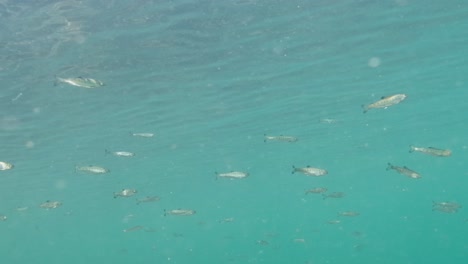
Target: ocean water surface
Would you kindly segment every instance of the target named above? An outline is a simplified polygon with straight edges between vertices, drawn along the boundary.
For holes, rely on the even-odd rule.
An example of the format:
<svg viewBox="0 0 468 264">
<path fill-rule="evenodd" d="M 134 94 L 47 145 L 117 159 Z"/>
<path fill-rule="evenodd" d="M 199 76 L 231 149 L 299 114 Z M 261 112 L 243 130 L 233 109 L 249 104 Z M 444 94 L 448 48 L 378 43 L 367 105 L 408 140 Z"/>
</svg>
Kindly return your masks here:
<svg viewBox="0 0 468 264">
<path fill-rule="evenodd" d="M 468 137 L 468 3 L 460 0 L 446 1 L 399 0 L 377 1 L 228 0 L 120 1 L 112 0 L 24 1 L 0 0 L 0 160 L 14 165 L 13 169 L 0 172 L 0 234 L 1 263 L 302 263 L 306 264 L 339 263 L 468 263 L 468 232 Z M 407 98 L 398 104 L 364 113 L 362 107 L 394 94 L 407 94 Z M 103 87 L 88 89 L 58 82 L 55 78 L 92 78 L 106 83 Z M 410 151 L 410 145 L 452 150 L 450 157 L 438 157 Z M 293 166 L 326 168 L 328 174 L 317 177 L 292 172 Z M 414 179 L 387 169 L 388 163 L 417 171 L 423 177 Z M 106 174 L 77 172 L 76 166 L 98 165 L 110 170 Z M 215 172 L 247 171 L 248 177 L 241 179 L 217 178 Z M 266 141 L 264 135 L 298 137 L 296 142 Z M 438 210 L 434 203 L 459 203 L 458 210 Z M 196 210 L 194 215 L 169 215 L 174 208 Z M 113 198 L 121 189 L 136 189 L 135 196 Z M 118 157 L 105 151 L 132 151 L 133 157 Z M 39 207 L 47 201 L 59 201 L 61 206 L 49 209 Z M 328 188 L 325 194 L 305 193 L 316 187 Z M 142 198 L 155 196 L 160 200 L 138 203 Z M 154 137 L 136 137 L 132 133 L 153 133 Z M 345 193 L 341 199 L 328 196 L 337 192 Z M 358 216 L 342 216 L 342 212 L 357 212 Z"/>
</svg>

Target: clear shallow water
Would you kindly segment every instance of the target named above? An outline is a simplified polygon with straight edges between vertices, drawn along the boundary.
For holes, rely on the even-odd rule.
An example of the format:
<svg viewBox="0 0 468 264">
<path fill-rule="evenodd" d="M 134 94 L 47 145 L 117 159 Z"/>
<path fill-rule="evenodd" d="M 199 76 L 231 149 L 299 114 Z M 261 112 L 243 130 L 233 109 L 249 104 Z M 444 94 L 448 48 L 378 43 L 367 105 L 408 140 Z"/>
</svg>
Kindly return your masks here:
<svg viewBox="0 0 468 264">
<path fill-rule="evenodd" d="M 9 263 L 62 262 L 147 263 L 419 263 L 466 263 L 468 215 L 463 207 L 455 214 L 432 212 L 432 201 L 455 201 L 466 206 L 467 148 L 466 59 L 467 5 L 462 1 L 441 2 L 435 1 L 344 1 L 333 3 L 327 1 L 143 1 L 124 5 L 119 1 L 3 1 L 0 6 L 1 65 L 0 159 L 15 164 L 15 169 L 0 174 L 0 213 L 8 217 L 0 226 L 4 238 L 0 243 L 3 259 Z M 90 90 L 64 85 L 53 86 L 55 75 L 65 77 L 86 76 L 104 81 L 107 85 L 103 89 Z M 361 106 L 393 93 L 406 93 L 409 97 L 399 105 L 362 113 Z M 454 155 L 448 158 L 437 158 L 407 151 L 411 144 L 452 149 Z M 291 165 L 324 167 L 330 172 L 326 177 L 316 178 L 291 173 Z M 304 195 L 305 190 L 321 186 L 347 193 L 343 199 L 323 199 L 318 195 Z M 412 168 L 423 175 L 422 179 L 414 180 L 385 169 L 388 162 Z M 75 173 L 74 166 L 96 164 L 110 169 L 111 173 L 99 176 Z M 251 176 L 239 181 L 215 179 L 214 171 L 247 170 Z M 263 142 L 263 134 L 295 135 L 300 139 L 297 143 Z M 193 208 L 198 214 L 188 217 L 164 217 L 164 209 Z M 133 151 L 137 156 L 127 159 L 106 155 L 104 149 Z M 114 199 L 112 194 L 123 188 L 137 188 L 136 197 Z M 62 200 L 63 206 L 53 210 L 43 210 L 37 206 L 47 200 Z M 160 202 L 137 205 L 135 199 L 154 195 L 161 196 Z M 134 138 L 128 132 L 155 132 L 154 138 Z M 361 214 L 354 218 L 337 217 L 337 212 L 356 210 Z M 139 225 L 146 228 L 133 232 L 121 231 Z M 341 218 L 341 224 L 332 225 L 326 222 Z M 329 118 L 337 121 L 329 124 L 318 121 Z M 234 221 L 225 223 L 219 220 L 233 217 Z M 18 212 L 16 208 L 25 206 L 29 210 Z"/>
</svg>

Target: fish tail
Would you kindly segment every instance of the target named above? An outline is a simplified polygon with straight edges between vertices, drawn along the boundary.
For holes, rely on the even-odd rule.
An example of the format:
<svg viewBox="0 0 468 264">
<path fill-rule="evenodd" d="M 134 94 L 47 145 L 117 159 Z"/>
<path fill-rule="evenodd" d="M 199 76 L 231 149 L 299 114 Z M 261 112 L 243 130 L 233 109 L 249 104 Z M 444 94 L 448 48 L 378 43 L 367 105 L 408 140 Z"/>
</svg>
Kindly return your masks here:
<svg viewBox="0 0 468 264">
<path fill-rule="evenodd" d="M 367 113 L 368 109 L 369 108 L 365 105 L 361 105 L 361 106 L 363 109 L 363 113 Z"/>
<path fill-rule="evenodd" d="M 296 170 L 296 168 L 293 164 L 292 166 L 293 170 L 292 170 L 291 174 L 294 174 Z"/>
<path fill-rule="evenodd" d="M 409 152 L 411 153 L 415 151 L 415 147 L 411 145 L 409 146 L 410 148 Z"/>
<path fill-rule="evenodd" d="M 387 170 L 393 169 L 395 167 L 390 163 L 388 163 L 388 165 L 386 169 Z"/>
<path fill-rule="evenodd" d="M 105 149 L 105 154 L 110 154 L 111 152 L 107 149 Z"/>
<path fill-rule="evenodd" d="M 167 216 L 167 213 L 165 208 L 164 211 L 164 216 Z"/>
<path fill-rule="evenodd" d="M 323 200 L 327 199 L 329 197 L 325 194 L 322 194 Z"/>
</svg>

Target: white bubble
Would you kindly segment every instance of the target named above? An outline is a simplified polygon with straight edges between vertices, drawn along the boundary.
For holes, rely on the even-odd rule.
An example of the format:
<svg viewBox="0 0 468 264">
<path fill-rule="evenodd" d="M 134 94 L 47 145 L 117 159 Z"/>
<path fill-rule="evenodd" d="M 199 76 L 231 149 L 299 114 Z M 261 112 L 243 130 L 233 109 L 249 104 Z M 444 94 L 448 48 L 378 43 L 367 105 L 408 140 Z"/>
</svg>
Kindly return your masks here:
<svg viewBox="0 0 468 264">
<path fill-rule="evenodd" d="M 380 66 L 381 62 L 380 58 L 376 57 L 373 57 L 369 59 L 368 64 L 369 67 L 375 68 L 379 66 Z"/>
</svg>

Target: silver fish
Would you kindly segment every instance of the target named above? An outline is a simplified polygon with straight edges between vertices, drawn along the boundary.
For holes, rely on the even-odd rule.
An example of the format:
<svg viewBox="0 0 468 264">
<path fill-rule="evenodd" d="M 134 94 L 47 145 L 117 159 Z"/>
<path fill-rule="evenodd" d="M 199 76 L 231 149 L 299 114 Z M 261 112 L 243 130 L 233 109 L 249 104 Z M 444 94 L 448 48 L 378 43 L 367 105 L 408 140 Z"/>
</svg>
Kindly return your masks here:
<svg viewBox="0 0 468 264">
<path fill-rule="evenodd" d="M 308 166 L 307 167 L 299 168 L 293 166 L 293 169 L 292 174 L 296 173 L 294 172 L 298 172 L 311 176 L 322 176 L 328 174 L 328 171 L 324 169 L 316 168 Z"/>
<path fill-rule="evenodd" d="M 47 200 L 47 201 L 41 204 L 40 205 L 41 208 L 48 209 L 54 209 L 59 207 L 63 204 L 61 202 L 57 201 L 53 201 Z"/>
<path fill-rule="evenodd" d="M 360 214 L 359 212 L 351 211 L 342 211 L 344 212 L 339 212 L 338 215 L 341 216 L 346 216 L 350 217 L 359 216 Z"/>
<path fill-rule="evenodd" d="M 221 173 L 215 172 L 215 173 L 217 177 L 228 178 L 233 178 L 238 179 L 245 178 L 250 175 L 248 174 L 250 173 L 237 171 L 233 171 L 231 172 Z"/>
<path fill-rule="evenodd" d="M 160 197 L 156 196 L 147 196 L 147 197 L 139 199 L 137 199 L 137 204 L 144 203 L 155 202 L 160 200 Z"/>
<path fill-rule="evenodd" d="M 439 206 L 435 206 L 431 209 L 434 211 L 437 211 L 447 213 L 454 213 L 458 212 L 458 208 L 450 207 Z"/>
<path fill-rule="evenodd" d="M 164 210 L 164 215 L 173 215 L 184 216 L 197 214 L 195 210 L 187 209 L 175 209 L 171 210 Z"/>
<path fill-rule="evenodd" d="M 106 149 L 105 151 L 107 154 L 111 154 L 115 156 L 122 157 L 131 157 L 135 156 L 135 154 L 131 152 L 125 151 L 110 151 Z"/>
<path fill-rule="evenodd" d="M 381 97 L 381 99 L 375 102 L 368 105 L 363 105 L 363 112 L 366 113 L 369 109 L 382 108 L 386 108 L 393 105 L 397 104 L 404 100 L 407 96 L 406 94 L 396 94 L 394 95 Z"/>
<path fill-rule="evenodd" d="M 114 198 L 121 197 L 128 197 L 132 196 L 137 193 L 137 190 L 133 189 L 123 189 L 119 192 L 115 192 L 114 194 Z"/>
<path fill-rule="evenodd" d="M 143 226 L 137 225 L 139 226 L 135 226 L 127 229 L 122 230 L 122 231 L 127 233 L 128 232 L 132 232 L 140 230 L 144 228 Z"/>
<path fill-rule="evenodd" d="M 392 165 L 391 163 L 388 163 L 387 171 L 391 169 L 396 171 L 401 174 L 409 177 L 415 179 L 421 178 L 421 175 L 418 173 L 410 169 L 405 166 L 401 167 Z"/>
<path fill-rule="evenodd" d="M 306 194 L 311 193 L 317 194 L 324 193 L 329 189 L 321 187 L 315 187 L 317 188 L 313 188 L 306 191 Z"/>
<path fill-rule="evenodd" d="M 7 162 L 1 161 L 0 162 L 0 170 L 9 170 L 13 168 L 15 166 L 12 164 Z"/>
<path fill-rule="evenodd" d="M 323 199 L 332 198 L 343 198 L 345 195 L 345 193 L 341 192 L 332 192 L 334 193 L 326 194 L 322 194 L 323 198 Z"/>
<path fill-rule="evenodd" d="M 286 136 L 282 135 L 276 136 L 270 136 L 265 134 L 264 137 L 264 142 L 271 141 L 275 141 L 290 142 L 294 142 L 298 141 L 298 138 L 293 136 Z"/>
<path fill-rule="evenodd" d="M 154 134 L 152 133 L 130 133 L 132 136 L 139 137 L 149 138 L 154 136 Z"/>
<path fill-rule="evenodd" d="M 104 83 L 98 80 L 90 78 L 76 77 L 78 78 L 66 78 L 56 77 L 56 80 L 55 85 L 60 82 L 60 83 L 64 83 L 79 87 L 86 88 L 96 88 L 101 87 L 105 85 Z"/>
<path fill-rule="evenodd" d="M 463 207 L 459 204 L 455 202 L 439 202 L 433 201 L 433 206 L 452 207 L 450 208 L 460 208 Z"/>
<path fill-rule="evenodd" d="M 440 149 L 432 147 L 422 147 L 410 146 L 410 148 L 409 152 L 419 152 L 427 154 L 434 156 L 442 157 L 446 157 L 451 156 L 452 152 L 451 150 L 445 149 Z"/>
<path fill-rule="evenodd" d="M 109 172 L 111 171 L 107 169 L 102 167 L 93 165 L 88 165 L 90 166 L 76 166 L 76 170 L 79 171 L 96 174 L 104 174 Z"/>
</svg>

